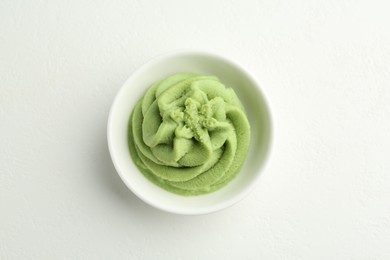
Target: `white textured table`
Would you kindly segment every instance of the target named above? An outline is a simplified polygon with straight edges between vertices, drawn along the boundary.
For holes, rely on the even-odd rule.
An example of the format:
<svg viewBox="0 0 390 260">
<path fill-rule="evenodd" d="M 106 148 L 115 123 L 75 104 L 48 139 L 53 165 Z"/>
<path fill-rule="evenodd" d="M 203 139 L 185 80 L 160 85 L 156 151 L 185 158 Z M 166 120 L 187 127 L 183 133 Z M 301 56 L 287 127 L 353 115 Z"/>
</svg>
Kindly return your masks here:
<svg viewBox="0 0 390 260">
<path fill-rule="evenodd" d="M 20 1 L 2 0 L 0 7 L 0 259 L 390 259 L 390 21 L 387 1 L 262 1 L 154 1 Z M 117 91 L 135 68 L 155 55 L 179 48 L 203 49 L 230 56 L 250 69 L 260 81 L 270 101 L 275 123 L 275 139 L 273 155 L 259 183 L 253 193 L 237 205 L 218 213 L 196 217 L 172 215 L 152 208 L 135 197 L 120 180 L 110 160 L 106 142 L 106 124 L 109 108 Z"/>
</svg>

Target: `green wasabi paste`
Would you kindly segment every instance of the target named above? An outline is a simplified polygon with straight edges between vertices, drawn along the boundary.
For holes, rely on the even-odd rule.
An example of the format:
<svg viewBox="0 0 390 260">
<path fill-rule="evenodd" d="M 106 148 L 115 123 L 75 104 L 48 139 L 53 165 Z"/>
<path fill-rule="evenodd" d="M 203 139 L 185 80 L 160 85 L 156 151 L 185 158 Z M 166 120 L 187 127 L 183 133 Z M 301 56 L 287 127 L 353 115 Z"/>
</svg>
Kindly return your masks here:
<svg viewBox="0 0 390 260">
<path fill-rule="evenodd" d="M 130 118 L 128 133 L 128 141 L 131 157 L 141 172 L 152 182 L 164 189 L 177 194 L 188 196 L 210 193 L 227 185 L 238 173 L 245 160 L 249 149 L 250 133 L 250 126 L 243 106 L 233 90 L 224 86 L 216 76 L 205 76 L 189 73 L 182 73 L 173 75 L 150 87 L 136 105 Z"/>
</svg>

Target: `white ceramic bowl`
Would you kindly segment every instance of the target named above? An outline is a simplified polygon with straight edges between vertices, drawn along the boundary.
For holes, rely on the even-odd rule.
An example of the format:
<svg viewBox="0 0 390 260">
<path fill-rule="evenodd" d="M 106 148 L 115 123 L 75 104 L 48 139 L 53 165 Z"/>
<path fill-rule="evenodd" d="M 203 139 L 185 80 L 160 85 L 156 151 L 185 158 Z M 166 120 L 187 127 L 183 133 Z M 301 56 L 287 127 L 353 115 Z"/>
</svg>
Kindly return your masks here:
<svg viewBox="0 0 390 260">
<path fill-rule="evenodd" d="M 267 103 L 256 80 L 244 69 L 236 63 L 220 56 L 204 52 L 190 51 L 181 51 L 163 55 L 151 60 L 134 72 L 126 82 L 117 95 L 111 108 L 108 123 L 108 144 L 112 160 L 120 177 L 132 192 L 145 202 L 159 209 L 177 214 L 196 215 L 214 212 L 228 207 L 239 201 L 252 190 L 269 155 L 271 143 L 271 119 Z M 207 75 L 215 75 L 228 87 L 233 87 L 245 107 L 251 127 L 251 134 L 250 149 L 245 164 L 236 178 L 223 188 L 215 192 L 204 195 L 189 197 L 182 196 L 171 193 L 155 185 L 143 176 L 131 159 L 128 147 L 127 134 L 130 115 L 135 104 L 152 84 L 178 72 L 192 72 Z"/>
</svg>

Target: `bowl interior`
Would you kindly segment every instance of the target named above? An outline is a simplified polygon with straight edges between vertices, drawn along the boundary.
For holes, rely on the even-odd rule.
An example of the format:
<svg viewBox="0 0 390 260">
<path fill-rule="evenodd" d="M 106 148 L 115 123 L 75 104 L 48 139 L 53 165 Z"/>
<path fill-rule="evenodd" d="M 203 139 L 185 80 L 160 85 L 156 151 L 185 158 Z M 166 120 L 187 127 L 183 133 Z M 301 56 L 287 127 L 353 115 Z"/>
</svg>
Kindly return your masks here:
<svg viewBox="0 0 390 260">
<path fill-rule="evenodd" d="M 149 204 L 157 208 L 174 213 L 185 214 L 204 214 L 219 210 L 229 206 L 243 198 L 252 188 L 265 162 L 269 152 L 271 137 L 271 125 L 269 111 L 265 100 L 255 80 L 238 65 L 224 58 L 210 54 L 195 52 L 182 52 L 161 56 L 152 60 L 133 73 L 119 92 L 112 106 L 108 126 L 108 140 L 110 152 L 113 162 L 120 176 L 125 183 L 136 195 Z M 250 148 L 247 159 L 242 169 L 235 179 L 222 189 L 209 194 L 191 197 L 186 197 L 167 192 L 149 181 L 138 170 L 131 159 L 127 144 L 127 131 L 130 114 L 135 104 L 152 84 L 176 73 L 191 72 L 207 75 L 215 75 L 228 87 L 233 88 L 244 105 L 246 110 L 251 127 L 251 135 Z"/>
</svg>

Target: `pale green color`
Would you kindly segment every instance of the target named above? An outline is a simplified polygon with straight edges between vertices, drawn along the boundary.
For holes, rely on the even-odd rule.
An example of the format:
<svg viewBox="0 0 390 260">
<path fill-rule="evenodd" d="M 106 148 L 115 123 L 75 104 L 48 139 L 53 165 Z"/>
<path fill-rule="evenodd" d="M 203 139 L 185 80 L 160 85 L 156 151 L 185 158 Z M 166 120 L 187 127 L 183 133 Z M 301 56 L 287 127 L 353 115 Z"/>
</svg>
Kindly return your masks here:
<svg viewBox="0 0 390 260">
<path fill-rule="evenodd" d="M 152 86 L 136 105 L 132 113 L 129 124 L 129 148 L 133 160 L 139 169 L 150 181 L 171 192 L 187 196 L 205 194 L 219 189 L 227 184 L 236 176 L 244 162 L 249 148 L 250 132 L 250 126 L 246 116 L 244 108 L 232 88 L 226 88 L 215 76 L 202 76 L 190 73 L 182 73 L 171 76 Z"/>
</svg>

